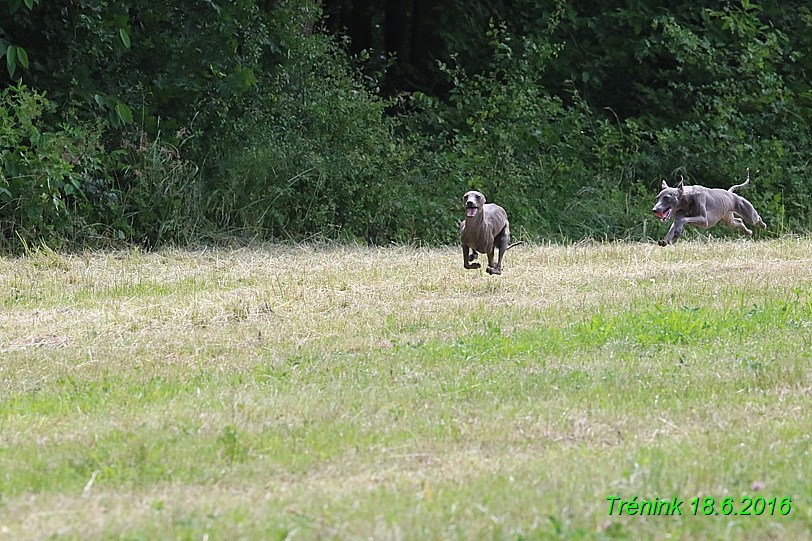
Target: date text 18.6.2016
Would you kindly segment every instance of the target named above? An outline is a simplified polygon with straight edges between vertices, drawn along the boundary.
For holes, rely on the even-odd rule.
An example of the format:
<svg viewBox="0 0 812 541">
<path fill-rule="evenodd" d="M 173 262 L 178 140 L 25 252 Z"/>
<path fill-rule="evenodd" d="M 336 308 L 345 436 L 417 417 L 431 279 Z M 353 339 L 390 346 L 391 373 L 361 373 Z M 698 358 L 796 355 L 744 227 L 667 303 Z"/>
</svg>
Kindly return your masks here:
<svg viewBox="0 0 812 541">
<path fill-rule="evenodd" d="M 792 509 L 790 497 L 779 498 L 775 497 L 768 499 L 761 497 L 744 496 L 738 503 L 731 497 L 723 498 L 720 503 L 712 497 L 697 497 L 690 501 L 685 514 L 711 516 L 735 516 L 788 515 Z M 675 497 L 670 500 L 656 498 L 652 500 L 640 499 L 637 495 L 628 501 L 616 496 L 611 496 L 606 499 L 609 503 L 608 515 L 625 515 L 665 516 L 682 515 L 682 506 L 685 502 Z"/>
</svg>

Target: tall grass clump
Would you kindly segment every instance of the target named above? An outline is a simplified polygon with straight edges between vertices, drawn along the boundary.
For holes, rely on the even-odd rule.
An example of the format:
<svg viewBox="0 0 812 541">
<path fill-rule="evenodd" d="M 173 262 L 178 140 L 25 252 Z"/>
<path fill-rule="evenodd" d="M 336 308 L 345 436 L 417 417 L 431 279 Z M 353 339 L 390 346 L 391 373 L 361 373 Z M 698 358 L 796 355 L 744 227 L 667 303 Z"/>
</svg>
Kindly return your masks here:
<svg viewBox="0 0 812 541">
<path fill-rule="evenodd" d="M 204 207 L 203 184 L 198 167 L 188 156 L 183 146 L 190 133 L 182 127 L 172 138 L 164 138 L 161 133 L 152 141 L 146 132 L 137 133 L 122 141 L 123 153 L 126 160 L 122 165 L 119 175 L 120 212 L 115 221 L 121 224 L 121 236 L 151 246 L 166 242 L 187 243 L 200 238 L 201 232 L 207 230 L 205 214 L 200 211 Z"/>
</svg>

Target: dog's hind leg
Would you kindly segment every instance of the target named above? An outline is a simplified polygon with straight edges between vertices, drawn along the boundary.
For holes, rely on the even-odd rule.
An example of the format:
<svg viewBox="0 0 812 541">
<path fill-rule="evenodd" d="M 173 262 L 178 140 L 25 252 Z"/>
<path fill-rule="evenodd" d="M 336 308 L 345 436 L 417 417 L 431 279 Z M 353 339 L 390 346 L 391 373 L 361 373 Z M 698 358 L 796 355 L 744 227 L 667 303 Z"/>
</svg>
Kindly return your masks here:
<svg viewBox="0 0 812 541">
<path fill-rule="evenodd" d="M 752 237 L 753 232 L 745 226 L 744 222 L 739 218 L 733 215 L 733 212 L 731 212 L 726 215 L 721 220 L 725 225 L 738 228 L 742 230 L 748 236 Z"/>
<path fill-rule="evenodd" d="M 485 270 L 490 274 L 501 275 L 502 265 L 502 260 L 505 252 L 507 251 L 509 242 L 509 233 L 507 233 L 503 230 L 494 240 L 494 249 L 489 254 L 489 268 Z M 494 250 L 498 248 L 499 252 L 497 263 L 494 267 L 493 260 Z"/>
<path fill-rule="evenodd" d="M 494 252 L 497 246 L 493 246 L 490 252 L 487 253 L 488 261 L 488 265 L 485 271 L 489 274 L 501 274 L 501 272 L 496 272 L 494 268 Z"/>
<path fill-rule="evenodd" d="M 746 199 L 739 197 L 736 203 L 734 212 L 742 217 L 746 222 L 764 229 L 768 228 L 767 227 L 753 205 Z"/>
</svg>

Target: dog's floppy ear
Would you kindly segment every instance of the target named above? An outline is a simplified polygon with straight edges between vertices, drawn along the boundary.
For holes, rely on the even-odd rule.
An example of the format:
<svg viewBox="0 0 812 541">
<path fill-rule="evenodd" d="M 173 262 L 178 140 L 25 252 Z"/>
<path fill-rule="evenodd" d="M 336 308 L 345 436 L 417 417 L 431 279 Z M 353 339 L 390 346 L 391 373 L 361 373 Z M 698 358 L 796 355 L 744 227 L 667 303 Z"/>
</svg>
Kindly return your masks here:
<svg viewBox="0 0 812 541">
<path fill-rule="evenodd" d="M 668 186 L 665 180 L 663 178 L 661 185 L 661 189 L 663 189 L 663 190 L 668 188 Z"/>
</svg>

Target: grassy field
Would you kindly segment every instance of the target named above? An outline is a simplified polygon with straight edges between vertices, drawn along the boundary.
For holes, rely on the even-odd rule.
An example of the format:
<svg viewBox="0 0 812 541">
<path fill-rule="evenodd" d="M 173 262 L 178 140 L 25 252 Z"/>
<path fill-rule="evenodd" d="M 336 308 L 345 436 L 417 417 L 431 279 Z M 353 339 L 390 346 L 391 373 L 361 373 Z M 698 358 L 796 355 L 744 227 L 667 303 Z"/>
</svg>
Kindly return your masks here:
<svg viewBox="0 0 812 541">
<path fill-rule="evenodd" d="M 258 246 L 253 248 L 59 255 L 43 248 L 21 259 L 0 258 L 0 539 L 410 539 L 812 539 L 812 241 L 788 238 L 769 241 L 686 241 L 667 248 L 638 243 L 525 246 L 510 250 L 502 277 L 463 269 L 459 249 L 361 248 L 342 246 Z M 619 501 L 683 501 L 678 515 L 618 515 Z"/>
</svg>

